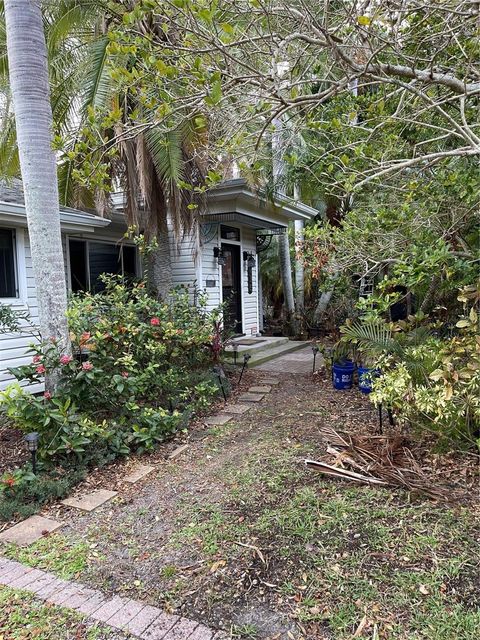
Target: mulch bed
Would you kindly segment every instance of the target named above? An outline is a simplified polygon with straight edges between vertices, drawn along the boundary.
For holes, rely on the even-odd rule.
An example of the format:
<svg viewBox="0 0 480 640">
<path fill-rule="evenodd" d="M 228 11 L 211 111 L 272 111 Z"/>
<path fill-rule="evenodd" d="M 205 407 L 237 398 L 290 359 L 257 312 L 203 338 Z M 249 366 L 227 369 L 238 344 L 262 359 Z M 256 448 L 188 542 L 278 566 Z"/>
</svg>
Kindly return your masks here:
<svg viewBox="0 0 480 640">
<path fill-rule="evenodd" d="M 29 458 L 29 456 L 26 445 L 23 439 L 24 435 L 19 429 L 13 428 L 6 423 L 2 424 L 0 421 L 0 475 L 7 471 L 11 471 L 23 465 Z"/>
</svg>

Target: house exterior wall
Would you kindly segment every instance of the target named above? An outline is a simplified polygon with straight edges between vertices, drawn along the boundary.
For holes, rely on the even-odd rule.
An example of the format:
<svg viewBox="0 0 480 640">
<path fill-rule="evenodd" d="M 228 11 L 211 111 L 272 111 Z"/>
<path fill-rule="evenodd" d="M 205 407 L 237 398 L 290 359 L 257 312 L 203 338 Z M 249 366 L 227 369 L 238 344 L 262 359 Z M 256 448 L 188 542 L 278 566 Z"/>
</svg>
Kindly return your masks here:
<svg viewBox="0 0 480 640">
<path fill-rule="evenodd" d="M 197 243 L 194 235 L 186 235 L 177 247 L 170 228 L 169 233 L 171 242 L 172 280 L 174 286 L 183 285 L 189 288 L 194 302 L 193 294 L 195 287 L 207 293 L 207 309 L 212 310 L 222 304 L 221 269 L 214 255 L 214 248 L 222 243 L 219 224 L 215 233 L 200 246 L 196 252 Z M 38 318 L 38 308 L 28 233 L 25 228 L 8 224 L 2 225 L 8 228 L 15 228 L 16 238 L 16 256 L 18 284 L 18 298 L 4 299 L 0 302 L 8 304 L 15 310 L 28 311 L 34 326 Z M 242 258 L 243 251 L 256 254 L 256 231 L 247 226 L 228 224 L 240 228 L 241 273 L 242 277 L 242 316 L 243 332 L 248 335 L 256 334 L 259 328 L 258 309 L 257 267 L 252 272 L 253 292 L 248 294 L 248 271 L 246 262 Z M 6 369 L 28 364 L 32 357 L 26 353 L 34 338 L 27 329 L 23 332 L 0 334 L 0 390 L 15 380 Z M 62 232 L 62 240 L 67 286 L 71 288 L 68 251 L 68 238 L 84 239 L 93 241 L 118 242 L 122 240 L 125 229 L 123 225 L 113 223 L 107 227 L 96 229 L 94 233 Z M 28 385 L 31 392 L 42 391 L 43 385 Z M 215 280 L 215 287 L 207 286 L 207 281 Z"/>
<path fill-rule="evenodd" d="M 4 225 L 8 228 L 14 228 L 16 236 L 16 256 L 18 297 L 13 299 L 1 299 L 0 303 L 9 304 L 15 311 L 28 311 L 34 325 L 38 320 L 38 306 L 32 264 L 30 245 L 26 229 Z M 34 340 L 27 328 L 24 332 L 0 334 L 0 390 L 4 388 L 15 379 L 5 369 L 26 365 L 31 361 L 31 355 L 24 355 L 30 345 Z M 41 391 L 42 385 L 29 385 L 32 391 Z"/>
<path fill-rule="evenodd" d="M 256 255 L 256 231 L 249 227 L 228 222 L 228 226 L 240 228 L 240 243 L 233 243 L 240 245 L 240 251 L 242 282 L 242 320 L 243 332 L 248 335 L 255 335 L 258 331 L 258 303 L 257 266 L 253 270 L 252 275 L 253 289 L 251 294 L 248 293 L 248 270 L 246 262 L 241 258 L 244 251 Z M 222 279 L 221 269 L 214 255 L 214 248 L 221 245 L 220 224 L 215 234 L 208 240 L 203 243 L 201 250 L 201 273 L 198 279 L 201 284 L 201 289 L 207 293 L 208 299 L 207 307 L 210 311 L 223 303 L 221 283 Z M 207 286 L 208 280 L 215 280 L 215 287 Z M 223 240 L 223 242 L 232 242 Z"/>
<path fill-rule="evenodd" d="M 26 228 L 5 224 L 5 228 L 14 228 L 16 236 L 16 262 L 18 286 L 18 298 L 0 299 L 0 302 L 10 305 L 13 310 L 29 312 L 33 326 L 38 320 L 38 306 L 28 233 Z M 25 332 L 0 334 L 0 390 L 5 389 L 7 385 L 15 380 L 7 369 L 22 366 L 31 362 L 31 355 L 26 353 L 30 344 L 36 340 L 26 328 Z M 125 232 L 125 227 L 121 225 L 113 225 L 104 228 L 98 229 L 94 233 L 68 232 L 62 233 L 62 241 L 67 287 L 70 288 L 70 271 L 68 265 L 68 239 L 73 238 L 90 240 L 94 241 L 119 242 Z M 43 385 L 29 385 L 25 381 L 21 386 L 27 386 L 30 391 L 34 392 L 43 390 Z"/>
</svg>

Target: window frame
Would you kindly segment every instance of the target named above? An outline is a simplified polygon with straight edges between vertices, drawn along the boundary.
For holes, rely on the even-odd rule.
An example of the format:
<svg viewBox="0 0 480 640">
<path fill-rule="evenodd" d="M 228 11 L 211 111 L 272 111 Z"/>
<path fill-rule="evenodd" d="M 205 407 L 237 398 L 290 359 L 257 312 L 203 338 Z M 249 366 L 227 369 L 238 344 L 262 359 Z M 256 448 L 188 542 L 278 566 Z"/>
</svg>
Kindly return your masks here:
<svg viewBox="0 0 480 640">
<path fill-rule="evenodd" d="M 105 240 L 101 238 L 88 238 L 72 235 L 66 235 L 67 274 L 68 276 L 68 286 L 69 292 L 72 292 L 71 266 L 70 255 L 70 240 L 84 242 L 85 242 L 87 279 L 86 277 L 88 289 L 91 293 L 90 253 L 89 250 L 89 243 L 120 246 L 120 249 L 122 274 L 123 276 L 124 267 L 123 246 L 131 247 L 135 249 L 135 277 L 138 277 L 141 272 L 141 266 L 139 253 L 135 244 L 130 242 L 126 242 L 111 240 Z"/>
<path fill-rule="evenodd" d="M 19 227 L 11 226 L 2 222 L 0 228 L 8 230 L 12 232 L 15 287 L 16 295 L 13 297 L 0 297 L 1 304 L 20 306 L 28 308 L 27 301 L 25 244 L 24 229 Z"/>
</svg>

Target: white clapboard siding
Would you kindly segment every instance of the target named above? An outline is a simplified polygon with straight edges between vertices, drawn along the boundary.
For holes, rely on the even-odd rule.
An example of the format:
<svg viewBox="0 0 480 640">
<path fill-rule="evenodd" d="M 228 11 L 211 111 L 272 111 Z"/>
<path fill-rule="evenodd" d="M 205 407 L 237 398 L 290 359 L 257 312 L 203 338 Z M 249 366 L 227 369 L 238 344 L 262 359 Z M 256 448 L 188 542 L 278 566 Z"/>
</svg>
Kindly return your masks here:
<svg viewBox="0 0 480 640">
<path fill-rule="evenodd" d="M 255 335 L 258 331 L 258 308 L 257 285 L 257 275 L 256 271 L 257 267 L 254 268 L 252 274 L 253 287 L 251 295 L 248 292 L 248 271 L 247 262 L 243 260 L 243 256 L 241 256 L 242 267 L 242 280 L 243 284 L 242 291 L 243 319 L 243 332 L 249 335 Z M 242 250 L 252 254 L 255 258 L 256 263 L 258 263 L 258 258 L 256 255 L 256 231 L 249 227 L 242 227 Z"/>
<path fill-rule="evenodd" d="M 193 234 L 185 234 L 178 243 L 175 239 L 171 222 L 169 222 L 168 227 L 172 273 L 172 286 L 178 286 L 182 285 L 188 287 L 193 299 L 193 294 L 195 286 L 199 287 L 198 277 L 199 273 L 199 259 L 196 255 L 196 242 Z"/>
<path fill-rule="evenodd" d="M 9 300 L 10 305 L 14 310 L 23 311 L 28 310 L 33 325 L 38 321 L 38 306 L 32 266 L 31 253 L 28 235 L 25 229 L 16 229 L 17 255 L 17 267 L 19 296 L 12 304 Z M 31 361 L 32 354 L 27 354 L 30 344 L 36 340 L 27 329 L 17 333 L 0 334 L 0 390 L 4 388 L 14 380 L 13 376 L 8 372 L 8 368 L 13 368 L 27 364 Z M 41 385 L 30 385 L 29 389 L 33 391 L 41 391 Z M 27 386 L 26 381 L 21 386 Z"/>
<path fill-rule="evenodd" d="M 219 246 L 219 229 L 214 237 L 203 244 L 201 251 L 201 289 L 205 291 L 208 297 L 207 302 L 207 309 L 211 310 L 217 307 L 221 304 L 221 271 L 216 258 L 214 256 L 214 247 Z M 207 281 L 215 281 L 215 287 L 207 287 Z"/>
</svg>

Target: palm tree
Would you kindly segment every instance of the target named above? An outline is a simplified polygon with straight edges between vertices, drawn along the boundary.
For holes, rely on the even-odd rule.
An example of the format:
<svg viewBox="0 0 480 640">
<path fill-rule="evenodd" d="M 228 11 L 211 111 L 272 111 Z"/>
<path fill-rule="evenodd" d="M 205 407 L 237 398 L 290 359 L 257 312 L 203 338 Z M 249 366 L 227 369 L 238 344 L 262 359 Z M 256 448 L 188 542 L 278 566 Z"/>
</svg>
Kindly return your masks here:
<svg viewBox="0 0 480 640">
<path fill-rule="evenodd" d="M 59 203 L 55 154 L 52 145 L 52 134 L 53 126 L 47 62 L 47 52 L 40 6 L 40 0 L 5 0 L 4 5 L 10 84 L 20 164 L 24 187 L 27 219 L 39 309 L 39 327 L 42 338 L 46 340 L 51 337 L 59 340 L 64 347 L 68 348 L 68 336 L 66 316 L 67 298 L 60 225 Z"/>
<path fill-rule="evenodd" d="M 171 259 L 170 232 L 178 242 L 186 231 L 190 231 L 196 220 L 191 207 L 201 205 L 201 199 L 178 185 L 186 183 L 196 185 L 202 183 L 204 170 L 198 159 L 198 147 L 204 145 L 203 134 L 195 125 L 195 114 L 185 114 L 185 120 L 168 132 L 156 127 L 132 137 L 122 138 L 122 131 L 139 105 L 132 96 L 120 93 L 112 80 L 108 66 L 110 59 L 108 31 L 111 21 L 115 19 L 104 3 L 90 0 L 61 0 L 44 13 L 44 19 L 50 64 L 50 76 L 55 131 L 69 142 L 58 167 L 60 203 L 83 209 L 95 209 L 101 215 L 109 215 L 110 204 L 109 193 L 100 187 L 86 187 L 78 178 L 79 159 L 68 154 L 85 140 L 85 129 L 89 127 L 89 116 L 92 109 L 105 110 L 121 107 L 123 123 L 97 133 L 106 142 L 92 162 L 103 157 L 105 147 L 117 147 L 117 154 L 109 160 L 108 171 L 111 186 L 124 190 L 127 224 L 135 226 L 149 238 L 157 240 L 158 248 L 152 255 L 149 273 L 160 297 L 167 295 L 171 282 Z M 18 171 L 14 126 L 7 119 L 0 138 L 0 172 L 4 175 L 16 175 Z M 142 33 L 162 38 L 160 25 L 144 19 L 137 26 Z M 125 63 L 132 69 L 137 61 L 130 55 Z M 6 67 L 0 55 L 0 76 Z M 144 205 L 143 210 L 138 207 L 141 199 Z"/>
</svg>

